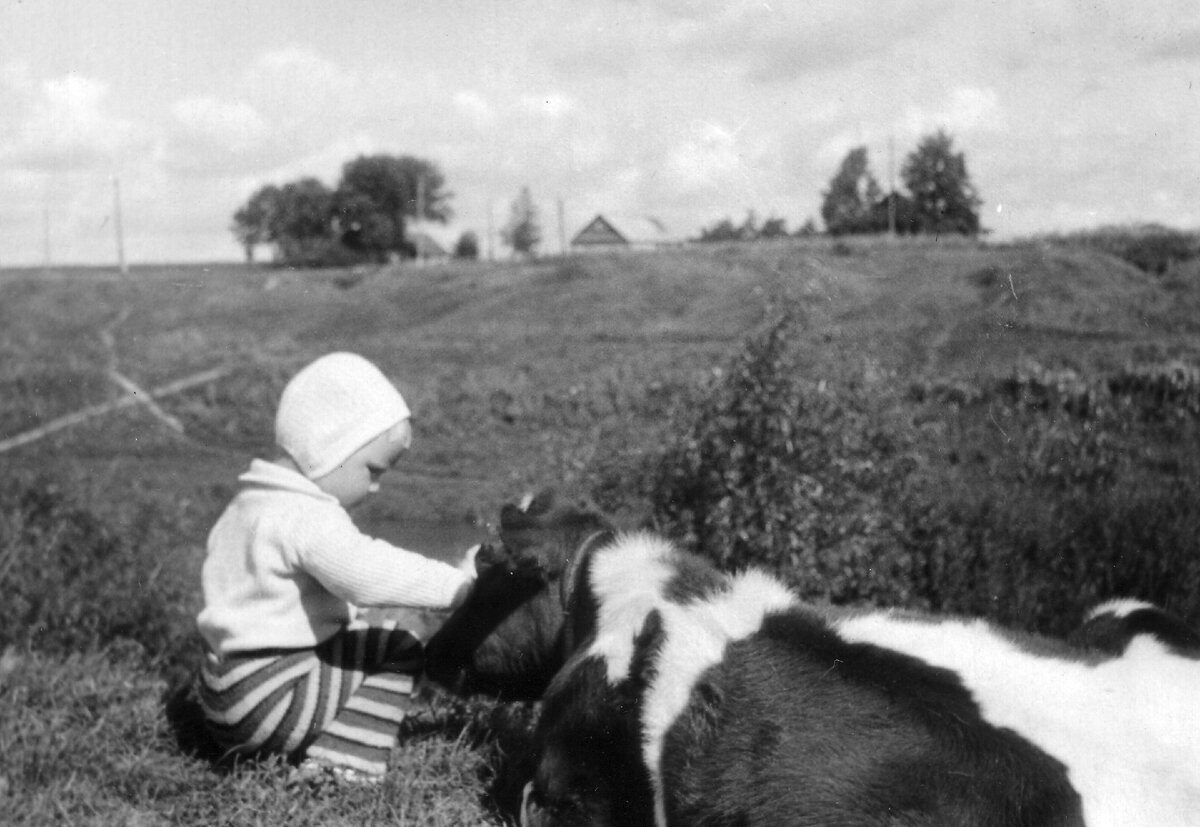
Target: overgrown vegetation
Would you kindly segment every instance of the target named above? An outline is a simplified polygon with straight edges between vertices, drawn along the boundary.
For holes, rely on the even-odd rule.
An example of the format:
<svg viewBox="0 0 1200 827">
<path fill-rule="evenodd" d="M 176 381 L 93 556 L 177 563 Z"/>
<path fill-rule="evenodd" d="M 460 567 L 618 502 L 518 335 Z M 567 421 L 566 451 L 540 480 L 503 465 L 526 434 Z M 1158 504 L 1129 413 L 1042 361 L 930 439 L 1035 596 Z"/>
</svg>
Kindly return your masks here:
<svg viewBox="0 0 1200 827">
<path fill-rule="evenodd" d="M 658 453 L 642 458 L 638 471 L 658 526 L 727 569 L 762 564 L 784 576 L 806 597 L 844 603 L 897 605 L 988 616 L 1010 625 L 1066 635 L 1099 600 L 1136 594 L 1192 619 L 1200 613 L 1200 561 L 1194 549 L 1200 517 L 1193 505 L 1200 497 L 1200 370 L 1180 363 L 1128 369 L 1089 381 L 1074 372 L 1027 368 L 985 384 L 964 381 L 866 391 L 851 378 L 835 388 L 803 380 L 794 360 L 796 322 L 786 317 L 753 339 L 696 406 L 680 406 L 673 430 L 679 435 Z"/>
</svg>

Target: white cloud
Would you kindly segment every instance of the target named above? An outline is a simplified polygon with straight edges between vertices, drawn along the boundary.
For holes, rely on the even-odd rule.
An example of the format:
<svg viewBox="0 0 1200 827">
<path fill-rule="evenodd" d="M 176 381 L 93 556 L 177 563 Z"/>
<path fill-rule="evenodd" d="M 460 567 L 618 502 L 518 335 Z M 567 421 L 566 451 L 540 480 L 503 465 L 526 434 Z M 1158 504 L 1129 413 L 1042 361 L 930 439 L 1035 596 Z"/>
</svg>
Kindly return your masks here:
<svg viewBox="0 0 1200 827">
<path fill-rule="evenodd" d="M 457 111 L 464 116 L 477 128 L 481 129 L 491 126 L 496 121 L 496 114 L 493 108 L 481 94 L 472 90 L 460 90 L 452 96 L 452 104 Z"/>
<path fill-rule="evenodd" d="M 969 134 L 982 131 L 995 132 L 1005 127 L 1005 114 L 998 94 L 994 89 L 958 86 L 950 90 L 948 98 L 939 105 L 931 109 L 915 106 L 908 109 L 902 120 L 904 134 L 913 138 L 927 134 L 941 128 L 954 135 Z"/>
<path fill-rule="evenodd" d="M 242 101 L 223 101 L 212 96 L 187 98 L 179 101 L 172 107 L 172 114 L 180 126 L 190 134 L 207 143 L 231 152 L 243 152 L 261 145 L 268 132 L 267 123 L 252 106 Z"/>
<path fill-rule="evenodd" d="M 165 169 L 191 177 L 228 177 L 261 167 L 289 149 L 283 147 L 270 126 L 254 107 L 243 101 L 229 101 L 210 96 L 199 96 L 177 101 L 171 108 L 172 123 L 158 157 Z"/>
<path fill-rule="evenodd" d="M 692 125 L 693 133 L 671 149 L 667 156 L 665 168 L 668 185 L 686 192 L 691 192 L 723 188 L 731 178 L 740 177 L 744 170 L 743 160 L 738 145 L 737 134 L 718 124 L 700 120 Z"/>
<path fill-rule="evenodd" d="M 41 171 L 84 170 L 105 167 L 110 169 L 122 160 L 148 148 L 151 140 L 150 131 L 144 126 L 111 113 L 107 108 L 108 86 L 100 81 L 73 73 L 59 78 L 45 81 L 28 92 L 8 116 L 13 124 L 0 147 L 0 158 L 6 166 Z"/>
</svg>

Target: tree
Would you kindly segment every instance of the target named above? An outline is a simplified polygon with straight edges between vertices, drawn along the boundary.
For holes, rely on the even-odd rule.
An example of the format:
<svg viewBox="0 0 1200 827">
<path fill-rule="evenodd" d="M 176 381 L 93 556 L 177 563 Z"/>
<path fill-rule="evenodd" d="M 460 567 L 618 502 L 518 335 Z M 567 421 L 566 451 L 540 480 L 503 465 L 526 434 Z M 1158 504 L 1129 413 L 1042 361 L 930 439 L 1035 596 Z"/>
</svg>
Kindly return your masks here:
<svg viewBox="0 0 1200 827">
<path fill-rule="evenodd" d="M 731 218 L 725 217 L 710 227 L 700 229 L 698 240 L 702 242 L 723 242 L 741 240 L 740 229 L 734 225 Z"/>
<path fill-rule="evenodd" d="M 914 224 L 920 233 L 956 233 L 973 236 L 981 232 L 978 210 L 981 203 L 967 172 L 964 154 L 953 152 L 952 138 L 942 130 L 922 138 L 915 150 L 906 158 L 901 169 L 901 178 L 911 195 Z"/>
<path fill-rule="evenodd" d="M 739 239 L 747 241 L 752 241 L 757 239 L 759 234 L 759 229 L 757 223 L 757 215 L 753 209 L 749 209 L 745 218 L 738 230 Z"/>
<path fill-rule="evenodd" d="M 244 249 L 247 262 L 253 262 L 256 245 L 272 242 L 271 226 L 279 204 L 279 189 L 273 185 L 266 185 L 254 193 L 245 204 L 234 213 L 231 230 Z"/>
<path fill-rule="evenodd" d="M 516 199 L 512 202 L 509 221 L 501 231 L 501 237 L 513 250 L 515 254 L 533 257 L 541 240 L 541 230 L 537 215 L 537 210 L 528 187 L 523 187 Z"/>
<path fill-rule="evenodd" d="M 842 162 L 840 169 L 830 182 L 828 190 L 824 192 L 821 214 L 830 235 L 872 232 L 878 232 L 885 228 L 876 227 L 873 218 L 873 208 L 881 196 L 881 191 L 868 166 L 868 152 L 864 145 L 851 150 Z"/>
<path fill-rule="evenodd" d="M 810 215 L 805 221 L 796 231 L 795 237 L 805 238 L 819 235 L 819 230 L 814 220 Z"/>
<path fill-rule="evenodd" d="M 479 256 L 479 242 L 477 234 L 469 230 L 462 233 L 454 247 L 453 256 L 458 259 L 476 260 Z"/>
<path fill-rule="evenodd" d="M 411 258 L 413 251 L 406 237 L 406 223 L 409 218 L 445 222 L 453 215 L 449 205 L 450 193 L 445 190 L 445 179 L 439 168 L 431 162 L 411 156 L 372 155 L 359 157 L 344 164 L 335 199 L 335 209 L 342 242 L 348 247 L 383 259 L 392 253 Z"/>
<path fill-rule="evenodd" d="M 769 239 L 783 238 L 788 236 L 785 219 L 773 216 L 765 220 L 759 232 L 760 238 Z"/>
<path fill-rule="evenodd" d="M 256 191 L 244 205 L 235 212 L 231 229 L 246 251 L 247 259 L 252 261 L 255 245 L 266 243 L 273 245 L 276 260 L 294 264 L 320 263 L 336 243 L 332 225 L 333 192 L 317 178 L 303 178 L 279 187 L 272 185 L 265 186 Z"/>
<path fill-rule="evenodd" d="M 317 178 L 308 177 L 286 184 L 276 190 L 273 209 L 268 224 L 270 241 L 275 245 L 279 258 L 286 263 L 310 265 L 325 263 L 338 245 L 332 222 L 334 192 Z"/>
</svg>

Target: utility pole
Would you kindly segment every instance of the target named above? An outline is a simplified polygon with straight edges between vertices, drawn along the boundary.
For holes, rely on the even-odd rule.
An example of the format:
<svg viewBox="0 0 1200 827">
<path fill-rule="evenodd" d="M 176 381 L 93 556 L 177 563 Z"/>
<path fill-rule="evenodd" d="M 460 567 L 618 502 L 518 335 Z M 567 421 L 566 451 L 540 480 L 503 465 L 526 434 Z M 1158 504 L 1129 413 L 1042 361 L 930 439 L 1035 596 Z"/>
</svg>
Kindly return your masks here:
<svg viewBox="0 0 1200 827">
<path fill-rule="evenodd" d="M 564 211 L 564 203 L 561 197 L 557 201 L 558 232 L 560 247 L 560 255 L 565 255 L 566 249 Z"/>
<path fill-rule="evenodd" d="M 128 275 L 128 267 L 125 256 L 119 180 L 115 175 L 113 181 L 114 213 L 114 226 L 116 241 L 118 264 L 118 268 L 121 275 Z"/>
<path fill-rule="evenodd" d="M 494 261 L 494 254 L 493 237 L 494 233 L 493 216 L 493 202 L 489 199 L 487 206 L 487 259 L 489 262 Z"/>
<path fill-rule="evenodd" d="M 51 251 L 50 228 L 50 212 L 48 206 L 44 206 L 43 214 L 44 270 L 48 272 L 51 268 Z"/>
<path fill-rule="evenodd" d="M 888 231 L 889 237 L 895 238 L 896 234 L 896 192 L 894 166 L 894 136 L 889 135 L 888 173 L 889 177 L 888 208 Z"/>
</svg>

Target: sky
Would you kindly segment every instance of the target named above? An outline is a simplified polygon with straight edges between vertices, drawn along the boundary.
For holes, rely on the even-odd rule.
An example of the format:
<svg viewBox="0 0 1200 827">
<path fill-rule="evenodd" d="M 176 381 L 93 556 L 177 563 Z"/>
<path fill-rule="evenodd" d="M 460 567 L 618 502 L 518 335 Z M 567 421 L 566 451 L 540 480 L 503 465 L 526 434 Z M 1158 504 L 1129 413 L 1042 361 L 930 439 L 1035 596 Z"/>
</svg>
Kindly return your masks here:
<svg viewBox="0 0 1200 827">
<path fill-rule="evenodd" d="M 118 216 L 127 258 L 132 264 L 236 260 L 243 255 L 229 230 L 232 213 L 259 187 L 313 175 L 334 187 L 344 163 L 363 154 L 413 155 L 437 163 L 445 176 L 455 217 L 438 237 L 450 240 L 471 229 L 498 258 L 508 253 L 495 237 L 522 186 L 531 188 L 549 253 L 598 213 L 656 216 L 676 235 L 689 237 L 722 219 L 782 217 L 790 230 L 819 215 L 822 194 L 849 150 L 865 145 L 874 175 L 885 188 L 922 137 L 941 129 L 950 135 L 982 200 L 981 223 L 999 240 L 1115 224 L 1151 222 L 1200 230 L 1200 4 L 1193 0 L 971 0 L 811 0 L 438 0 L 241 0 L 0 0 L 0 266 L 115 263 Z"/>
</svg>

